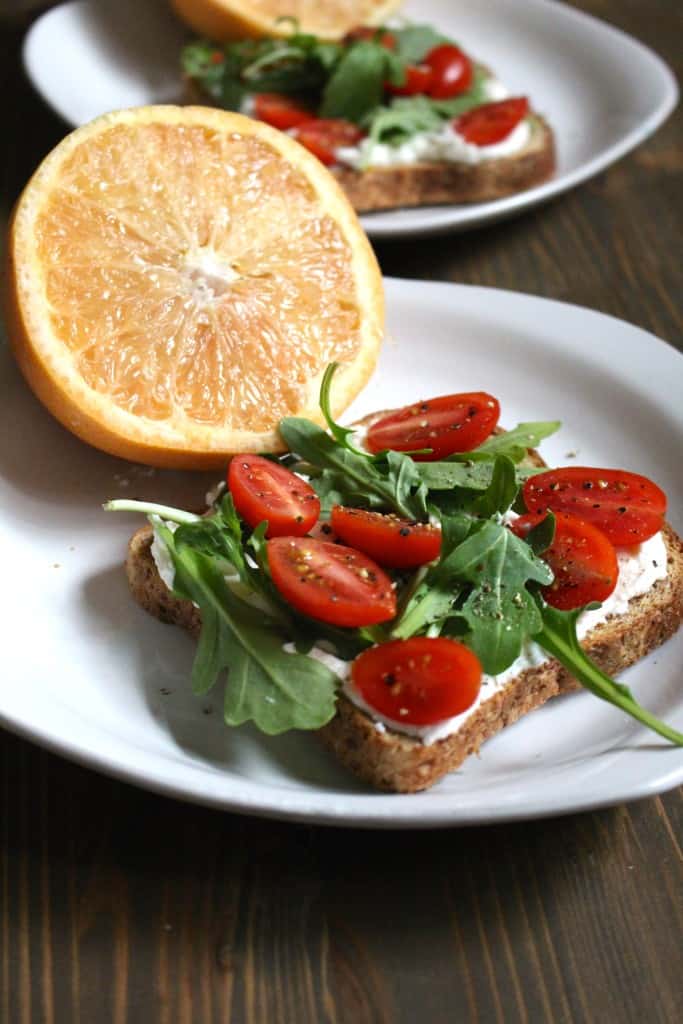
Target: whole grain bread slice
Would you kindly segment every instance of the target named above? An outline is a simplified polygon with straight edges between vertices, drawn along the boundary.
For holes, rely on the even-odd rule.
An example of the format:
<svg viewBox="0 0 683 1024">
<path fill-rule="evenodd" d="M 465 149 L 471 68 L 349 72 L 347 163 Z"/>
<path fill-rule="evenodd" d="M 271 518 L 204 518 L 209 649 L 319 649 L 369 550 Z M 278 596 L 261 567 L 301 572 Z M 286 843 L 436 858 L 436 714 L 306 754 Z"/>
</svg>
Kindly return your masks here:
<svg viewBox="0 0 683 1024">
<path fill-rule="evenodd" d="M 335 717 L 318 732 L 322 741 L 343 765 L 377 789 L 396 792 L 415 792 L 429 787 L 447 773 L 456 769 L 487 740 L 552 697 L 579 688 L 579 684 L 557 661 L 550 659 L 539 666 L 526 670 L 479 706 L 455 734 L 430 745 L 391 730 L 379 731 L 373 719 L 341 695 Z M 674 634 L 683 620 L 683 543 L 668 524 L 663 531 L 668 559 L 668 575 L 645 594 L 631 600 L 626 614 L 610 617 L 587 636 L 582 644 L 596 662 L 612 676 L 642 658 Z M 197 638 L 201 627 L 201 613 L 189 602 L 175 597 L 162 581 L 151 552 L 152 530 L 147 525 L 136 532 L 129 543 L 126 570 L 132 593 L 138 604 L 160 621 L 180 626 Z"/>
<path fill-rule="evenodd" d="M 432 162 L 390 167 L 370 167 L 360 170 L 339 166 L 331 169 L 358 213 L 419 206 L 487 202 L 526 190 L 547 180 L 553 175 L 556 165 L 554 135 L 548 123 L 538 114 L 530 118 L 532 129 L 531 138 L 525 148 L 514 154 L 473 164 L 453 161 Z"/>
</svg>

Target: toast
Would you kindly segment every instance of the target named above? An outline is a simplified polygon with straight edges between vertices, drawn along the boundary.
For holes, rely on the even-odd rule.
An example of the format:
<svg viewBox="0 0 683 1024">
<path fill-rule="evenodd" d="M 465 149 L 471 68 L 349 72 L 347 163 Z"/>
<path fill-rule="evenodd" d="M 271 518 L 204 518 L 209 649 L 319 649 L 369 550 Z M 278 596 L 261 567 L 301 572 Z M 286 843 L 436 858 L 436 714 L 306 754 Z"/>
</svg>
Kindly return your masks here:
<svg viewBox="0 0 683 1024">
<path fill-rule="evenodd" d="M 533 132 L 526 147 L 513 155 L 471 164 L 460 162 L 439 162 L 390 167 L 369 167 L 362 171 L 340 166 L 332 168 L 332 173 L 345 191 L 356 211 L 360 213 L 419 206 L 487 202 L 528 189 L 545 181 L 553 175 L 556 167 L 555 143 L 552 129 L 540 115 L 532 116 Z"/>
<path fill-rule="evenodd" d="M 332 164 L 329 169 L 349 198 L 355 210 L 360 213 L 432 205 L 449 205 L 486 202 L 524 191 L 549 179 L 556 171 L 556 151 L 553 130 L 540 114 L 531 109 L 527 118 L 531 130 L 526 146 L 509 155 L 489 158 L 473 164 L 464 160 L 427 161 L 389 166 L 369 166 L 359 169 L 343 163 Z M 184 103 L 214 105 L 218 101 L 193 76 L 183 74 Z M 483 71 L 491 73 L 484 65 L 480 65 Z M 296 135 L 296 128 L 289 133 Z"/>
<path fill-rule="evenodd" d="M 318 732 L 321 740 L 343 765 L 377 789 L 401 793 L 424 790 L 458 767 L 490 737 L 555 696 L 581 687 L 556 660 L 549 658 L 539 666 L 527 669 L 488 699 L 484 699 L 454 734 L 429 745 L 388 728 L 380 731 L 375 721 L 341 694 L 335 717 Z M 612 676 L 645 656 L 674 634 L 683 620 L 683 543 L 668 524 L 663 532 L 668 559 L 668 574 L 645 594 L 632 599 L 625 614 L 610 617 L 591 631 L 581 643 L 596 663 Z M 160 621 L 180 626 L 197 639 L 201 626 L 200 612 L 190 602 L 175 597 L 160 578 L 151 550 L 153 531 L 147 525 L 136 532 L 129 543 L 126 570 L 131 591 L 138 604 Z"/>
</svg>

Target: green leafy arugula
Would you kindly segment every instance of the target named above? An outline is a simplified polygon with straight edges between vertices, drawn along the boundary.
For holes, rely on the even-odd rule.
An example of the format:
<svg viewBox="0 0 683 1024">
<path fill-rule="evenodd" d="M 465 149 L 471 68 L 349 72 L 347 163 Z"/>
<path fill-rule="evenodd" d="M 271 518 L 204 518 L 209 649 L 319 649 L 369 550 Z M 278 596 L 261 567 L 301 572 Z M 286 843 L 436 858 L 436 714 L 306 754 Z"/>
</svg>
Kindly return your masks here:
<svg viewBox="0 0 683 1024">
<path fill-rule="evenodd" d="M 514 462 L 519 463 L 528 457 L 529 449 L 535 449 L 544 440 L 556 432 L 561 426 L 560 421 L 535 422 L 521 423 L 509 430 L 498 434 L 493 434 L 476 449 L 464 457 L 477 457 L 483 455 L 491 457 L 500 454 L 504 454 Z"/>
<path fill-rule="evenodd" d="M 500 523 L 490 520 L 479 522 L 467 538 L 450 556 L 448 568 L 455 580 L 471 583 L 471 590 L 456 614 L 467 622 L 468 630 L 465 641 L 478 656 L 486 673 L 494 676 L 504 671 L 519 655 L 526 639 L 537 634 L 543 626 L 539 608 L 527 585 L 531 580 L 546 586 L 552 582 L 553 574 L 547 564 L 534 555 L 529 546 Z"/>
<path fill-rule="evenodd" d="M 224 672 L 228 672 L 224 701 L 224 715 L 227 725 L 239 725 L 250 720 L 266 734 L 276 734 L 292 728 L 307 729 L 319 728 L 333 717 L 338 679 L 331 670 L 317 661 L 304 655 L 283 652 L 283 644 L 289 639 L 278 621 L 259 608 L 255 608 L 236 596 L 225 580 L 222 568 L 218 562 L 184 540 L 179 530 L 173 532 L 159 522 L 156 527 L 171 556 L 175 571 L 173 591 L 179 596 L 194 602 L 201 611 L 202 627 L 192 672 L 193 689 L 196 694 L 207 694 Z"/>
<path fill-rule="evenodd" d="M 365 40 L 348 47 L 339 60 L 323 91 L 319 114 L 323 118 L 344 118 L 359 124 L 368 113 L 382 103 L 386 81 L 401 85 L 405 77 L 405 67 L 403 62 L 390 50 L 371 40 Z"/>
<path fill-rule="evenodd" d="M 663 722 L 640 705 L 628 687 L 615 681 L 599 668 L 589 657 L 579 643 L 576 630 L 577 620 L 585 608 L 565 612 L 555 609 L 544 603 L 538 598 L 543 627 L 535 637 L 535 641 L 546 651 L 560 662 L 583 686 L 596 696 L 618 707 L 635 719 L 676 745 L 683 746 L 683 734 Z"/>
<path fill-rule="evenodd" d="M 427 24 L 412 23 L 400 28 L 390 30 L 396 42 L 396 52 L 407 64 L 419 64 L 429 52 L 437 46 L 446 43 L 454 42 Z"/>
<path fill-rule="evenodd" d="M 290 417 L 280 421 L 279 430 L 287 446 L 315 471 L 310 480 L 326 507 L 336 503 L 387 509 L 414 521 L 427 519 L 426 490 L 410 457 L 398 452 L 389 452 L 383 462 L 378 462 L 342 445 L 321 428 L 304 418 Z"/>
</svg>

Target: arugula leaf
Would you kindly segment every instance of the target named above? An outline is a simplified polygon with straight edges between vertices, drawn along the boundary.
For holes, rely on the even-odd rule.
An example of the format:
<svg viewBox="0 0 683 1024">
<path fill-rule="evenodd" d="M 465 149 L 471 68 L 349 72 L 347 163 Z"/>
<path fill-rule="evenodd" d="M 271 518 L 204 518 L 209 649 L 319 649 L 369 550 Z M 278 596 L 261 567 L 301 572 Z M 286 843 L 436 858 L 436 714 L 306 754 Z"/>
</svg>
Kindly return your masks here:
<svg viewBox="0 0 683 1024">
<path fill-rule="evenodd" d="M 536 642 L 563 665 L 583 686 L 596 696 L 618 707 L 655 732 L 678 746 L 683 746 L 683 735 L 657 718 L 639 704 L 628 687 L 613 680 L 592 661 L 580 645 L 576 632 L 576 622 L 584 607 L 567 612 L 557 610 L 544 603 L 539 595 L 538 599 L 542 621 L 542 629 L 535 637 Z"/>
<path fill-rule="evenodd" d="M 534 555 L 529 546 L 501 524 L 491 521 L 477 522 L 473 531 L 453 552 L 447 560 L 448 571 L 458 580 L 472 583 L 472 590 L 456 613 L 467 621 L 469 629 L 467 642 L 479 658 L 486 673 L 493 675 L 501 673 L 518 657 L 525 639 L 538 633 L 542 625 L 540 611 L 526 585 L 530 580 L 546 585 L 552 582 L 553 575 L 549 567 Z"/>
<path fill-rule="evenodd" d="M 511 459 L 504 455 L 498 455 L 493 465 L 490 486 L 472 503 L 471 512 L 480 517 L 487 518 L 507 512 L 513 503 L 519 489 L 515 466 Z"/>
<path fill-rule="evenodd" d="M 452 516 L 440 515 L 442 538 L 440 557 L 436 565 L 429 568 L 423 567 L 417 571 L 404 599 L 398 616 L 392 628 L 392 636 L 399 639 L 405 639 L 427 630 L 435 624 L 445 620 L 453 611 L 456 603 L 464 589 L 464 583 L 456 579 L 450 569 L 450 560 L 453 553 L 468 535 L 474 523 L 473 517 L 464 514 L 459 514 Z"/>
<path fill-rule="evenodd" d="M 359 123 L 369 111 L 375 108 L 382 102 L 385 82 L 389 77 L 393 56 L 390 51 L 370 39 L 358 42 L 346 50 L 336 66 L 324 89 L 319 114 L 321 118 L 342 118 Z"/>
<path fill-rule="evenodd" d="M 265 734 L 277 734 L 292 728 L 307 729 L 319 728 L 331 719 L 335 712 L 335 690 L 339 680 L 330 669 L 305 655 L 285 653 L 281 647 L 287 638 L 276 621 L 238 598 L 226 583 L 220 566 L 216 561 L 180 539 L 165 526 L 158 524 L 157 528 L 170 553 L 175 568 L 174 593 L 197 604 L 202 614 L 202 627 L 192 674 L 193 688 L 196 694 L 207 693 L 226 670 L 229 674 L 225 692 L 224 715 L 227 724 L 236 725 L 252 720 Z"/>
<path fill-rule="evenodd" d="M 310 421 L 299 417 L 288 417 L 279 422 L 279 430 L 289 449 L 321 471 L 332 471 L 323 477 L 324 485 L 323 491 L 328 497 L 331 489 L 339 498 L 339 503 L 358 504 L 374 507 L 384 507 L 409 519 L 419 520 L 427 518 L 426 490 L 411 458 L 400 452 L 387 452 L 385 463 L 379 463 L 340 445 L 327 432 Z M 318 490 L 321 477 L 311 477 L 311 484 Z"/>
<path fill-rule="evenodd" d="M 228 493 L 222 499 L 212 514 L 204 517 L 195 522 L 179 526 L 175 534 L 175 545 L 184 544 L 208 556 L 219 560 L 236 571 L 242 581 L 247 584 L 251 584 L 251 574 L 245 559 L 242 541 L 242 527 L 234 506 L 232 496 Z"/>
<path fill-rule="evenodd" d="M 493 434 L 476 449 L 471 453 L 466 453 L 463 458 L 478 454 L 493 455 L 504 454 L 514 462 L 519 463 L 528 456 L 528 449 L 537 448 L 541 441 L 555 433 L 561 425 L 560 421 L 535 422 L 521 423 L 512 429 L 499 434 Z"/>
<path fill-rule="evenodd" d="M 452 41 L 426 24 L 411 24 L 399 29 L 390 29 L 391 33 L 396 41 L 396 51 L 408 64 L 418 64 L 435 47 L 444 43 L 452 43 Z"/>
<path fill-rule="evenodd" d="M 331 410 L 331 397 L 330 393 L 333 377 L 339 365 L 336 361 L 327 366 L 320 385 L 319 405 L 331 434 L 338 443 L 353 453 L 362 457 L 370 459 L 374 458 L 370 453 L 354 446 L 349 439 L 355 434 L 356 430 L 352 428 L 343 427 L 334 420 Z"/>
<path fill-rule="evenodd" d="M 525 538 L 535 555 L 540 556 L 549 548 L 553 541 L 555 535 L 556 523 L 555 515 L 549 511 L 544 519 L 529 531 Z"/>
<path fill-rule="evenodd" d="M 481 68 L 475 68 L 472 87 L 466 92 L 449 100 L 439 100 L 423 95 L 394 98 L 390 104 L 377 107 L 366 115 L 363 124 L 368 133 L 371 144 L 381 143 L 397 146 L 418 132 L 439 131 L 446 120 L 452 119 L 486 101 L 484 84 L 488 76 Z"/>
</svg>

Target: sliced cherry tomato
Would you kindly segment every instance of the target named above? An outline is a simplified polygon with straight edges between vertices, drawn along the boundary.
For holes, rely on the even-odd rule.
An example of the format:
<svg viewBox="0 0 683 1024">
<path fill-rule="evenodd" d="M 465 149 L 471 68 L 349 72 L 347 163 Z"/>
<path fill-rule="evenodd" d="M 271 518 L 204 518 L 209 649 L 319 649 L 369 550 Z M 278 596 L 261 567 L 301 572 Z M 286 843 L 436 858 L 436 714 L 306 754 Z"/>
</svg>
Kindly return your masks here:
<svg viewBox="0 0 683 1024">
<path fill-rule="evenodd" d="M 354 124 L 343 119 L 317 119 L 313 118 L 300 124 L 293 130 L 293 134 L 296 139 L 326 165 L 331 165 L 337 162 L 336 151 L 340 147 L 356 145 L 363 136 L 363 132 Z"/>
<path fill-rule="evenodd" d="M 500 407 L 497 399 L 487 393 L 476 392 L 450 395 L 419 402 L 395 411 L 372 424 L 368 432 L 365 443 L 370 452 L 375 453 L 385 449 L 408 451 L 428 448 L 432 449 L 431 453 L 413 456 L 417 461 L 433 461 L 442 459 L 453 453 L 470 451 L 482 443 L 491 433 L 498 422 Z"/>
<path fill-rule="evenodd" d="M 338 626 L 357 627 L 379 623 L 393 618 L 396 613 L 396 596 L 390 579 L 378 565 L 364 554 L 349 547 L 307 537 L 277 537 L 267 543 L 267 557 L 274 584 L 286 600 L 298 610 L 309 616 Z"/>
<path fill-rule="evenodd" d="M 428 92 L 435 99 L 445 99 L 453 97 L 467 91 L 471 86 L 473 78 L 473 69 L 471 59 L 456 46 L 451 44 L 442 44 L 432 49 L 425 57 L 423 63 L 431 69 L 432 78 Z"/>
<path fill-rule="evenodd" d="M 446 638 L 413 637 L 407 640 L 396 640 L 370 648 L 358 656 L 352 665 L 352 681 L 365 702 L 376 711 L 392 720 L 413 725 L 428 725 L 461 713 L 471 707 L 479 692 L 482 674 L 480 662 L 472 651 L 459 642 Z"/>
<path fill-rule="evenodd" d="M 289 535 L 302 536 L 308 532 L 318 519 L 320 512 L 320 502 L 313 488 L 285 467 L 258 455 L 247 454 L 233 456 L 229 466 L 227 482 L 237 511 L 252 529 L 265 520 L 269 521 L 266 537 Z"/>
<path fill-rule="evenodd" d="M 419 65 L 408 65 L 405 69 L 405 80 L 403 85 L 395 85 L 389 82 L 385 83 L 385 87 L 386 91 L 393 95 L 400 96 L 407 96 L 419 94 L 426 94 L 430 92 L 433 80 L 433 72 L 431 68 L 424 64 Z"/>
<path fill-rule="evenodd" d="M 311 111 L 306 108 L 288 96 L 275 93 L 259 93 L 254 96 L 254 116 L 259 119 L 281 130 L 287 130 L 312 119 Z"/>
<path fill-rule="evenodd" d="M 555 512 L 556 526 L 553 542 L 540 557 L 550 565 L 555 577 L 553 583 L 542 589 L 542 594 L 549 605 L 562 610 L 570 610 L 594 601 L 602 602 L 614 591 L 618 576 L 618 563 L 614 546 L 601 530 L 576 516 L 561 512 Z M 510 529 L 518 536 L 524 538 L 530 530 L 544 519 L 546 514 L 527 513 L 513 522 Z"/>
<path fill-rule="evenodd" d="M 395 50 L 396 46 L 396 39 L 394 35 L 389 32 L 370 26 L 357 26 L 346 34 L 343 41 L 347 46 L 359 41 L 375 41 L 385 48 L 391 50 Z"/>
<path fill-rule="evenodd" d="M 384 514 L 361 509 L 349 508 L 337 505 L 332 508 L 331 525 L 334 533 L 346 543 L 369 555 L 381 565 L 394 568 L 412 568 L 432 561 L 439 556 L 441 544 L 441 530 L 437 527 L 404 519 L 392 514 Z"/>
<path fill-rule="evenodd" d="M 217 50 L 211 54 L 210 59 L 210 63 L 213 65 L 218 65 L 224 62 L 225 57 L 223 51 Z"/>
<path fill-rule="evenodd" d="M 459 116 L 453 123 L 454 128 L 467 142 L 480 146 L 492 145 L 506 139 L 527 115 L 529 110 L 529 103 L 527 97 L 516 97 L 481 105 Z"/>
<path fill-rule="evenodd" d="M 598 468 L 564 467 L 530 477 L 524 485 L 523 495 L 527 510 L 540 514 L 548 510 L 569 512 L 601 529 L 615 546 L 631 546 L 648 539 L 662 528 L 667 505 L 666 495 L 659 487 L 646 477 L 623 470 L 606 470 Z"/>
</svg>

